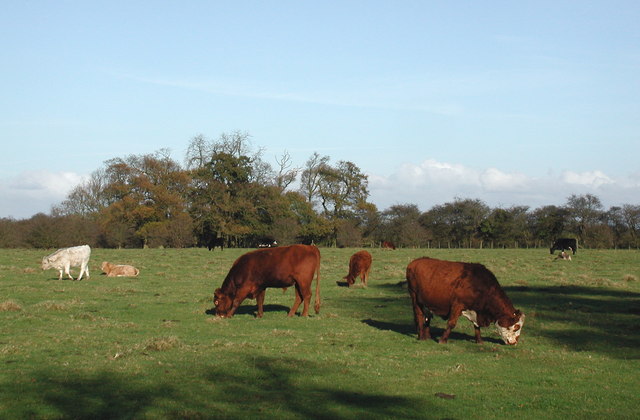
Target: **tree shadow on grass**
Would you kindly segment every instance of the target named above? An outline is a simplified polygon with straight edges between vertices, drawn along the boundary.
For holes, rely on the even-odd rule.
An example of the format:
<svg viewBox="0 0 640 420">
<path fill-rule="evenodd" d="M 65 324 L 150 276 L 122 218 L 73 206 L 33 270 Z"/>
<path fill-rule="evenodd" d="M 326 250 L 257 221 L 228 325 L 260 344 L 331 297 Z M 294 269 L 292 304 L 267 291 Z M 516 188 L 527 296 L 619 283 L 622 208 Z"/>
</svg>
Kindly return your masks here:
<svg viewBox="0 0 640 420">
<path fill-rule="evenodd" d="M 178 384 L 157 378 L 106 371 L 96 372 L 57 372 L 48 369 L 29 373 L 30 381 L 3 387 L 0 403 L 6 410 L 3 414 L 10 418 L 128 419 L 143 418 L 214 418 L 218 419 L 263 418 L 310 418 L 314 419 L 359 418 L 424 418 L 424 413 L 433 413 L 437 403 L 426 398 L 394 396 L 377 389 L 380 382 L 367 381 L 366 387 L 331 363 L 314 362 L 299 358 L 279 356 L 258 356 L 239 353 L 233 363 L 206 365 L 187 374 L 189 384 L 194 383 L 200 385 L 183 388 Z"/>
<path fill-rule="evenodd" d="M 156 406 L 162 400 L 175 398 L 175 391 L 172 386 L 164 384 L 143 385 L 127 376 L 106 372 L 95 373 L 85 376 L 73 373 L 56 373 L 49 371 L 40 371 L 31 374 L 31 383 L 7 387 L 2 391 L 7 401 L 4 406 L 9 408 L 10 415 L 19 418 L 58 418 L 93 419 L 141 418 L 148 409 Z"/>
<path fill-rule="evenodd" d="M 536 325 L 535 334 L 548 338 L 559 344 L 567 346 L 577 351 L 596 351 L 612 357 L 639 359 L 640 355 L 640 293 L 601 287 L 573 286 L 563 286 L 533 287 L 505 287 L 504 289 L 517 307 L 523 306 L 531 324 L 535 318 Z M 524 323 L 523 335 L 527 335 L 527 322 Z"/>
<path fill-rule="evenodd" d="M 244 366 L 249 369 L 236 369 L 229 373 L 229 366 L 210 367 L 205 377 L 215 385 L 215 393 L 212 397 L 227 408 L 220 411 L 221 417 L 238 418 L 248 418 L 276 416 L 280 418 L 302 418 L 325 419 L 348 418 L 424 418 L 424 413 L 433 412 L 433 407 L 429 408 L 427 400 L 423 399 L 387 395 L 383 392 L 378 392 L 369 385 L 356 384 L 352 385 L 341 380 L 338 386 L 335 378 L 341 375 L 338 367 L 296 358 L 258 356 L 256 357 L 245 356 L 244 360 L 240 359 L 234 366 Z M 252 404 L 246 404 L 247 398 L 252 398 Z"/>
</svg>

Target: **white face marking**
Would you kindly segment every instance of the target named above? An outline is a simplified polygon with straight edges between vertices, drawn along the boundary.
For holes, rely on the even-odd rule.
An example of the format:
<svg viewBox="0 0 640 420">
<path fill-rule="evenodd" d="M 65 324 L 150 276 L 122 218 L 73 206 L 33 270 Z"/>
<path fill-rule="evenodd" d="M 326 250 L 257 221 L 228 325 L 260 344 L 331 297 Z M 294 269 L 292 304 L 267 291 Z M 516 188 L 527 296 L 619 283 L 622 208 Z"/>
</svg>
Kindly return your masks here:
<svg viewBox="0 0 640 420">
<path fill-rule="evenodd" d="M 515 324 L 511 326 L 506 328 L 500 326 L 497 321 L 495 324 L 501 337 L 505 343 L 509 345 L 513 345 L 517 344 L 519 336 L 521 332 L 525 317 L 525 315 L 521 314 L 520 318 Z"/>
<path fill-rule="evenodd" d="M 477 314 L 475 311 L 469 310 L 463 310 L 461 314 L 468 319 L 473 323 L 475 327 L 479 327 L 479 326 L 477 322 Z"/>
</svg>

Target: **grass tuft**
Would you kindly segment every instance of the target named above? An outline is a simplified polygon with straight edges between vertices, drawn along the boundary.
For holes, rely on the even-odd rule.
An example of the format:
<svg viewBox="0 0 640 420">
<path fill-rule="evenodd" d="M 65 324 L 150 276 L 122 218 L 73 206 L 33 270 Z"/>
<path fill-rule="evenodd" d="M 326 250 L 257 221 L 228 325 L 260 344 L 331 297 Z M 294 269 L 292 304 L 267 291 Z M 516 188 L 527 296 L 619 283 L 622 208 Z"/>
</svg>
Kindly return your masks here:
<svg viewBox="0 0 640 420">
<path fill-rule="evenodd" d="M 14 301 L 13 300 L 10 300 L 0 303 L 0 312 L 8 312 L 12 311 L 16 312 L 22 310 L 22 307 Z"/>
<path fill-rule="evenodd" d="M 174 336 L 170 336 L 168 337 L 162 337 L 154 338 L 146 342 L 144 346 L 144 351 L 165 351 L 180 346 L 181 344 L 180 340 Z"/>
</svg>

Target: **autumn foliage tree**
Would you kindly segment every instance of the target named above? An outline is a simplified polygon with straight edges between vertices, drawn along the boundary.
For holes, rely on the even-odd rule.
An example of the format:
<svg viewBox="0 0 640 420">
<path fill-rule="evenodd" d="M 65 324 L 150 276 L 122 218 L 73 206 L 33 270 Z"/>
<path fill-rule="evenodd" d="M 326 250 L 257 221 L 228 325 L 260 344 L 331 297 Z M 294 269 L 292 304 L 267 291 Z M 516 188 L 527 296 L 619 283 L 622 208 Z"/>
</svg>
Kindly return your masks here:
<svg viewBox="0 0 640 420">
<path fill-rule="evenodd" d="M 263 159 L 263 150 L 253 148 L 249 133 L 237 131 L 223 134 L 213 140 L 199 134 L 189 142 L 184 167 L 171 158 L 168 150 L 162 149 L 154 153 L 111 159 L 70 192 L 65 200 L 53 207 L 50 215 L 38 214 L 27 220 L 0 219 L 0 247 L 32 247 L 53 248 L 87 243 L 92 246 L 113 247 L 187 247 L 206 244 L 209 238 L 223 238 L 229 246 L 254 247 L 264 238 L 275 238 L 280 244 L 300 243 L 350 247 L 375 246 L 384 240 L 390 240 L 400 247 L 416 247 L 549 246 L 555 238 L 565 236 L 578 238 L 581 247 L 639 247 L 640 206 L 627 204 L 605 210 L 598 198 L 590 194 L 569 196 L 564 206 L 550 205 L 531 210 L 527 207 L 491 208 L 480 199 L 458 198 L 421 212 L 415 204 L 396 204 L 381 212 L 369 200 L 368 178 L 355 163 L 348 161 L 331 162 L 331 158 L 314 152 L 302 168 L 294 167 L 288 152 L 275 159 L 276 169 Z"/>
</svg>

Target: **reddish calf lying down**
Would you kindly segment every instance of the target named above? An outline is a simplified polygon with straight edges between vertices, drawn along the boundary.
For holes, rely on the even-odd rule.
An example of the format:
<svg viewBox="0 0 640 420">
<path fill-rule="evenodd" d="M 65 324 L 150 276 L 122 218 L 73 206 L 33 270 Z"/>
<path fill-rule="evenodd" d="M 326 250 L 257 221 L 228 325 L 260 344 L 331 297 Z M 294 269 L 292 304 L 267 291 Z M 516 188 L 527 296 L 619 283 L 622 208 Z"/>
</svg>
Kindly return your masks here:
<svg viewBox="0 0 640 420">
<path fill-rule="evenodd" d="M 368 279 L 372 261 L 372 257 L 370 253 L 364 250 L 362 250 L 352 255 L 349 262 L 349 271 L 348 275 L 344 279 L 346 280 L 349 287 L 354 284 L 356 278 L 359 276 L 364 286 L 367 286 Z"/>
<path fill-rule="evenodd" d="M 446 329 L 439 341 L 441 343 L 446 343 L 461 314 L 474 324 L 476 341 L 481 344 L 480 328 L 495 323 L 502 340 L 507 344 L 516 345 L 526 316 L 515 308 L 500 286 L 494 274 L 481 264 L 445 261 L 424 257 L 415 260 L 408 265 L 406 275 L 409 293 L 412 298 L 415 322 L 419 340 L 430 339 L 430 322 L 434 314 L 448 320 Z"/>
<path fill-rule="evenodd" d="M 304 302 L 302 316 L 308 316 L 308 309 L 311 297 L 311 285 L 315 273 L 316 279 L 315 313 L 319 313 L 320 307 L 320 291 L 319 287 L 320 275 L 320 253 L 317 247 L 308 245 L 293 245 L 283 247 L 263 248 L 242 255 L 234 262 L 221 287 L 215 290 L 214 296 L 215 314 L 221 317 L 232 317 L 242 302 L 247 298 L 257 300 L 258 310 L 257 317 L 263 317 L 263 305 L 266 288 L 284 288 L 295 286 L 295 301 L 287 316 L 293 316 L 301 303 Z"/>
<path fill-rule="evenodd" d="M 138 276 L 140 270 L 130 265 L 117 265 L 104 261 L 101 266 L 102 271 L 109 277 L 133 277 Z"/>
</svg>

